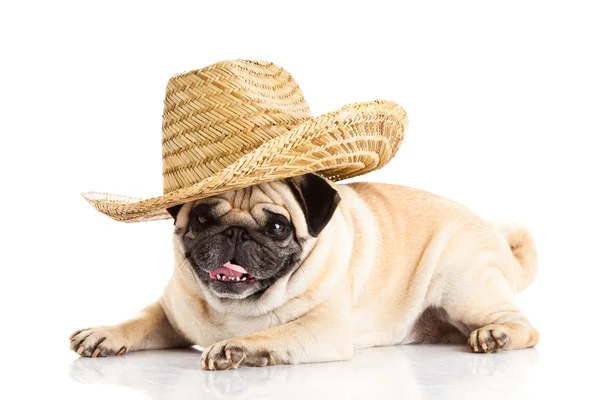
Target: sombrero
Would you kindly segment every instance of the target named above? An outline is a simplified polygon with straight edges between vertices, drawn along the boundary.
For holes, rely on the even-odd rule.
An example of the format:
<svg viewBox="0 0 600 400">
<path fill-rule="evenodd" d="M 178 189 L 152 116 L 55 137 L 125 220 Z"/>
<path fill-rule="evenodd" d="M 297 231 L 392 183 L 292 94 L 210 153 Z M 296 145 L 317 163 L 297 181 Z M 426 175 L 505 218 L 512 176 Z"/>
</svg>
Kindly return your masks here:
<svg viewBox="0 0 600 400">
<path fill-rule="evenodd" d="M 312 172 L 335 181 L 358 176 L 382 167 L 394 156 L 403 140 L 407 119 L 404 109 L 393 102 L 380 100 L 349 104 L 335 111 L 313 117 L 298 85 L 287 71 L 271 62 L 248 60 L 234 60 L 220 62 L 201 69 L 175 75 L 168 82 L 165 95 L 162 129 L 163 195 L 146 199 L 96 192 L 82 193 L 83 197 L 100 212 L 118 221 L 136 222 L 171 218 L 167 208 L 232 190 Z"/>
</svg>

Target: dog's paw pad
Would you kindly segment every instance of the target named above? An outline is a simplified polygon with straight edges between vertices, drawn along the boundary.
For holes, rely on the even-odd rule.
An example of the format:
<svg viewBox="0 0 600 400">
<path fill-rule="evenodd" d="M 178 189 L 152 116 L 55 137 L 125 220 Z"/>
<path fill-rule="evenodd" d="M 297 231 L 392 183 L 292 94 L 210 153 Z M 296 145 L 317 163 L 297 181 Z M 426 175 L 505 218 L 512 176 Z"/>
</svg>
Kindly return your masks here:
<svg viewBox="0 0 600 400">
<path fill-rule="evenodd" d="M 471 334 L 468 341 L 469 348 L 474 352 L 481 353 L 489 353 L 498 351 L 506 346 L 509 341 L 509 337 L 502 326 L 498 325 L 490 325 L 474 330 Z"/>
<path fill-rule="evenodd" d="M 74 332 L 70 337 L 70 348 L 81 356 L 90 357 L 103 357 L 117 355 L 121 355 L 127 352 L 128 348 L 124 339 L 117 329 L 109 327 L 100 327 L 81 330 Z"/>
<path fill-rule="evenodd" d="M 226 341 L 222 341 L 215 344 L 204 349 L 201 360 L 201 367 L 206 370 L 225 370 L 238 368 L 241 364 L 245 357 L 245 348 L 241 346 Z"/>
<path fill-rule="evenodd" d="M 206 370 L 221 370 L 234 369 L 243 365 L 246 366 L 261 367 L 278 364 L 277 359 L 272 353 L 266 350 L 262 350 L 254 349 L 232 341 L 222 341 L 206 348 L 203 353 L 201 361 L 201 367 Z"/>
</svg>

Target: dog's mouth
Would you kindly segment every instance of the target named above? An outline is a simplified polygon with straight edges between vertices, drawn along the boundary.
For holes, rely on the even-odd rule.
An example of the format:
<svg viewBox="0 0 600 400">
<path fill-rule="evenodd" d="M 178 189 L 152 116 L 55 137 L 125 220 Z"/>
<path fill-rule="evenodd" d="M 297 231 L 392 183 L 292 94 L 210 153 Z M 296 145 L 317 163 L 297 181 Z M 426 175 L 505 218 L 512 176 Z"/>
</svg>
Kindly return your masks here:
<svg viewBox="0 0 600 400">
<path fill-rule="evenodd" d="M 238 260 L 232 259 L 219 267 L 209 272 L 210 279 L 230 283 L 251 282 L 256 281 L 256 278 L 250 274 L 243 267 L 236 262 Z"/>
</svg>

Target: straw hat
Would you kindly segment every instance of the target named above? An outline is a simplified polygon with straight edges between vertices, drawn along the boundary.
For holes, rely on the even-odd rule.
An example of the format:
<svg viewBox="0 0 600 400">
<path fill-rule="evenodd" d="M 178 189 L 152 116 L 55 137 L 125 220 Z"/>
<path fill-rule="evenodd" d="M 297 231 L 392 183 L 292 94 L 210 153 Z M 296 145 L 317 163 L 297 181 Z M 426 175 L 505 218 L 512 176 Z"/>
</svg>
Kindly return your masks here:
<svg viewBox="0 0 600 400">
<path fill-rule="evenodd" d="M 166 209 L 190 201 L 257 184 L 313 172 L 335 181 L 360 175 L 381 168 L 393 157 L 403 140 L 407 117 L 402 107 L 390 101 L 377 101 L 350 104 L 334 111 L 313 118 L 299 86 L 286 70 L 270 62 L 247 60 L 222 61 L 205 68 L 175 75 L 167 83 L 162 126 L 163 195 L 147 199 L 93 192 L 83 193 L 83 197 L 99 211 L 118 221 L 135 222 L 171 218 Z"/>
</svg>

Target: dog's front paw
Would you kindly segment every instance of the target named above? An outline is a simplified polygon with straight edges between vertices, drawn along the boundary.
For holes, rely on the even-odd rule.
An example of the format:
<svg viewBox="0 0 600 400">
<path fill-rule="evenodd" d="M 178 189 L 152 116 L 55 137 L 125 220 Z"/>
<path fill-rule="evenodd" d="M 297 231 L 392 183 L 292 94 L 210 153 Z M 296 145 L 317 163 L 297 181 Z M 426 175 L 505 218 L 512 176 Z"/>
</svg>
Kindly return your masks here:
<svg viewBox="0 0 600 400">
<path fill-rule="evenodd" d="M 204 349 L 201 360 L 201 367 L 206 370 L 221 370 L 234 369 L 240 366 L 247 366 L 262 367 L 270 365 L 275 365 L 283 363 L 281 358 L 276 355 L 275 352 L 262 348 L 257 348 L 256 346 L 245 343 L 243 339 L 239 340 L 225 340 L 212 345 Z"/>
<path fill-rule="evenodd" d="M 95 328 L 85 329 L 74 332 L 70 337 L 71 344 L 70 345 L 71 350 L 76 351 L 79 355 L 89 357 L 103 357 L 115 355 L 121 355 L 128 351 L 128 346 L 124 337 L 118 328 L 112 327 L 99 327 Z"/>
<path fill-rule="evenodd" d="M 474 330 L 470 335 L 468 342 L 468 344 L 471 350 L 478 353 L 485 352 L 483 353 L 497 352 L 507 345 L 509 341 L 509 337 L 505 329 L 502 325 L 488 325 L 481 328 Z"/>
</svg>

